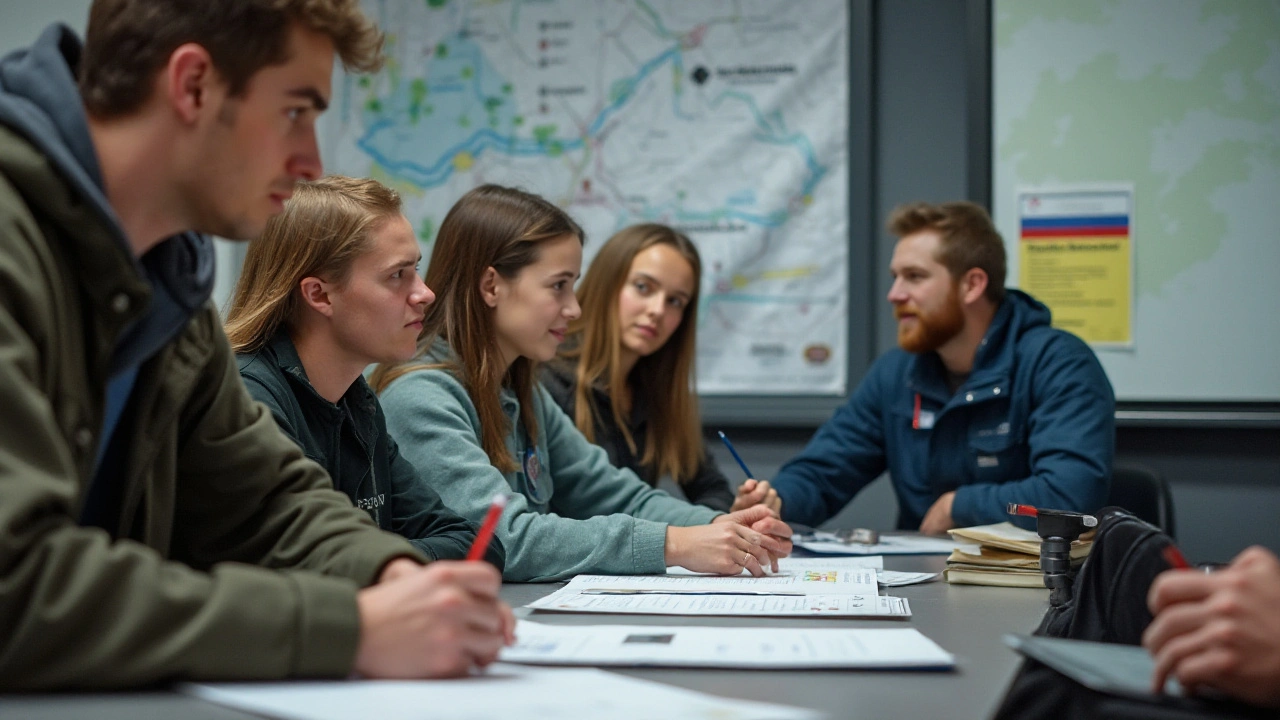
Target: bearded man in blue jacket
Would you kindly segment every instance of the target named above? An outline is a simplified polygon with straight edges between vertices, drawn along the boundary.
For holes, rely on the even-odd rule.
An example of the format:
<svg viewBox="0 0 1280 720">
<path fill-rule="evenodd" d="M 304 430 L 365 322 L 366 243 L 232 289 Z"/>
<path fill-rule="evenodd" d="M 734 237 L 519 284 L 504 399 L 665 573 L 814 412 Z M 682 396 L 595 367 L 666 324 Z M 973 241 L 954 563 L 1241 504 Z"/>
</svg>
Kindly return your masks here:
<svg viewBox="0 0 1280 720">
<path fill-rule="evenodd" d="M 1108 497 L 1114 449 L 1114 393 L 1104 371 L 1091 349 L 1075 335 L 1051 327 L 1049 308 L 1023 292 L 1005 288 L 1006 259 L 1003 241 L 984 209 L 967 201 L 938 205 L 914 204 L 896 208 L 887 227 L 899 238 L 890 267 L 894 282 L 887 298 L 894 307 L 900 347 L 880 357 L 845 405 L 817 432 L 804 450 L 782 467 L 772 483 L 782 501 L 782 519 L 816 526 L 840 511 L 861 489 L 888 469 L 899 504 L 898 528 L 938 535 L 951 528 L 1010 520 L 1004 509 L 1009 502 L 1086 512 L 1099 508 Z M 766 483 L 742 490 L 760 493 Z"/>
</svg>

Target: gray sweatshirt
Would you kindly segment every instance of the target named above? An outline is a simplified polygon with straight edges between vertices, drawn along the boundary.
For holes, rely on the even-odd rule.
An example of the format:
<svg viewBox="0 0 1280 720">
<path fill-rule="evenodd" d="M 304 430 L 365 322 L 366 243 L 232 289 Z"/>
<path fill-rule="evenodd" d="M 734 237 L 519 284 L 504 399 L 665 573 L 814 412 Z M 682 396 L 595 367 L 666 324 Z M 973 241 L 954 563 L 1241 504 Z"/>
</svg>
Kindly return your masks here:
<svg viewBox="0 0 1280 720">
<path fill-rule="evenodd" d="M 642 482 L 632 471 L 611 466 L 604 450 L 588 442 L 540 384 L 536 386 L 534 400 L 539 428 L 537 443 L 530 444 L 519 415 L 519 404 L 513 391 L 502 389 L 501 405 L 511 427 L 506 444 L 522 469 L 505 474 L 492 465 L 482 446 L 478 415 L 464 387 L 447 369 L 426 369 L 411 372 L 393 382 L 380 396 L 390 430 L 403 454 L 455 512 L 474 522 L 481 522 L 495 493 L 506 492 L 512 494 L 496 531 L 507 553 L 504 579 L 510 581 L 552 581 L 583 573 L 620 574 L 663 573 L 666 525 L 689 526 L 707 524 L 721 513 L 679 500 Z M 447 356 L 448 347 L 437 340 L 432 361 Z"/>
</svg>

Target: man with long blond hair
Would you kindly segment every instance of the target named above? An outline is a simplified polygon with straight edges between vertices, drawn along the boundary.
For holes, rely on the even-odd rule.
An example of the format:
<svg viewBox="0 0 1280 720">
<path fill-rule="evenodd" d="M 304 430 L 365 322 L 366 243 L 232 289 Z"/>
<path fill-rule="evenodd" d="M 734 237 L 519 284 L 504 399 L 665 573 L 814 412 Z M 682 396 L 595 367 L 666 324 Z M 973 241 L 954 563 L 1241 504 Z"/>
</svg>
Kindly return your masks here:
<svg viewBox="0 0 1280 720">
<path fill-rule="evenodd" d="M 245 391 L 210 297 L 213 262 L 208 232 L 242 240 L 255 236 L 290 195 L 296 181 L 321 174 L 314 120 L 327 104 L 335 55 L 351 70 L 370 71 L 380 66 L 382 35 L 351 0 L 95 0 L 84 45 L 61 25 L 47 29 L 32 47 L 0 62 L 0 408 L 0 689 L 29 690 L 142 686 L 179 678 L 258 679 L 329 676 L 417 677 L 442 672 L 422 623 L 433 579 L 413 545 L 379 529 L 344 497 Z M 496 603 L 497 579 L 488 578 L 483 589 Z"/>
</svg>

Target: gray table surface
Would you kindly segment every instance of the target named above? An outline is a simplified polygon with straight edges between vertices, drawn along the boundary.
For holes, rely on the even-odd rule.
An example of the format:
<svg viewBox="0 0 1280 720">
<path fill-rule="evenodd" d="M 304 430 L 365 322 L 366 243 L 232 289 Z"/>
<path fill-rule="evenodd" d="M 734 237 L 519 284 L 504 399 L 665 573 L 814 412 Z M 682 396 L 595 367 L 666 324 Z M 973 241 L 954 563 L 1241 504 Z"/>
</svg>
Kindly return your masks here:
<svg viewBox="0 0 1280 720">
<path fill-rule="evenodd" d="M 549 624 L 699 625 L 757 627 L 914 627 L 958 657 L 955 672 L 852 671 L 768 671 L 683 669 L 673 670 L 651 669 L 618 670 L 623 674 L 724 696 L 773 702 L 822 710 L 833 718 L 974 718 L 990 717 L 1018 666 L 1018 656 L 1003 645 L 1001 635 L 1008 632 L 1031 632 L 1047 608 L 1047 590 L 954 586 L 938 581 L 927 584 L 888 589 L 884 593 L 908 598 L 914 615 L 910 620 L 843 620 L 808 618 L 700 618 L 664 616 L 532 613 L 519 607 L 561 586 L 557 584 L 505 584 L 501 594 L 523 617 Z M 163 718 L 188 718 L 194 720 L 248 720 L 252 716 L 169 692 L 50 695 L 0 695 L 0 719 L 63 720 L 70 718 L 93 718 L 97 720 L 147 720 Z M 885 559 L 887 569 L 911 571 L 940 571 L 944 563 L 941 556 L 890 556 Z"/>
</svg>

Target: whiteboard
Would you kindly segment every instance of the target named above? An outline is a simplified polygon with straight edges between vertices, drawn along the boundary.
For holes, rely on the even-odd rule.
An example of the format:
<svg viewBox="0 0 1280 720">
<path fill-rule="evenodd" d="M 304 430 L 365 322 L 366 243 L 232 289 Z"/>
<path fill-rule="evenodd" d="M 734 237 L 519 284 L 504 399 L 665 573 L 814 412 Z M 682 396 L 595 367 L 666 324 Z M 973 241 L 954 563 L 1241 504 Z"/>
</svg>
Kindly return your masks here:
<svg viewBox="0 0 1280 720">
<path fill-rule="evenodd" d="M 1280 103 L 1280 4 L 1238 0 L 1223 2 L 1144 0 L 1061 2 L 1057 0 L 996 0 L 993 7 L 993 212 L 1010 251 L 1010 285 L 1018 283 L 1018 189 L 1027 187 L 1130 182 L 1134 189 L 1133 343 L 1129 348 L 1095 348 L 1121 401 L 1280 401 Z"/>
</svg>

